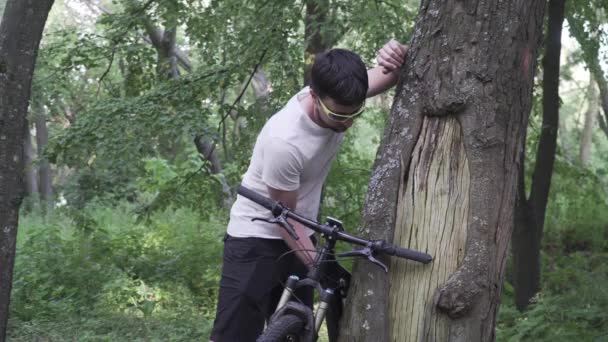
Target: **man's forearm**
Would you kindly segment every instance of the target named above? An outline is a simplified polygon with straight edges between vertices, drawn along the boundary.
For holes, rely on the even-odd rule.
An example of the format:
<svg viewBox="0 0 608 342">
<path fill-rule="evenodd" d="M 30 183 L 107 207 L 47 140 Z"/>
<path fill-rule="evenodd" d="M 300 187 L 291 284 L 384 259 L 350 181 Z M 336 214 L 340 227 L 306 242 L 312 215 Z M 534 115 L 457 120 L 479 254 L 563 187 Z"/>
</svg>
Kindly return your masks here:
<svg viewBox="0 0 608 342">
<path fill-rule="evenodd" d="M 397 82 L 398 78 L 398 69 L 387 73 L 383 73 L 383 67 L 379 66 L 368 70 L 368 80 L 369 86 L 368 90 L 367 97 L 371 97 L 379 94 L 389 89 L 394 86 Z"/>
<path fill-rule="evenodd" d="M 294 228 L 295 232 L 299 236 L 299 240 L 294 240 L 288 232 L 284 229 L 278 227 L 276 228 L 280 229 L 280 234 L 287 244 L 291 250 L 293 250 L 300 261 L 309 268 L 312 264 L 316 256 L 316 251 L 314 246 L 311 240 L 308 235 L 308 230 L 302 225 L 290 219 L 288 219 Z"/>
</svg>

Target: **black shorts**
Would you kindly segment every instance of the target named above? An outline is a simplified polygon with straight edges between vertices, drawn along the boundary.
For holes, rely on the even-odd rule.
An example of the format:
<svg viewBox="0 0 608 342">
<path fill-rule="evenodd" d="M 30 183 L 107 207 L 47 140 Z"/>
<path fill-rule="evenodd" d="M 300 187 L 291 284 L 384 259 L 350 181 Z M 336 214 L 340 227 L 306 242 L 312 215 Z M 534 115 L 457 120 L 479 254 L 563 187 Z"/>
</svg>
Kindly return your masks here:
<svg viewBox="0 0 608 342">
<path fill-rule="evenodd" d="M 284 253 L 290 250 L 286 243 L 281 239 L 247 238 L 239 238 L 226 235 L 224 242 L 223 264 L 216 317 L 210 339 L 215 342 L 240 342 L 255 341 L 264 329 L 265 322 L 275 310 L 283 290 L 283 284 L 290 275 L 298 275 L 301 279 L 305 277 L 307 269 L 297 258 L 293 252 L 277 260 Z M 312 307 L 313 297 L 313 288 L 299 288 L 295 294 L 301 301 Z"/>
</svg>

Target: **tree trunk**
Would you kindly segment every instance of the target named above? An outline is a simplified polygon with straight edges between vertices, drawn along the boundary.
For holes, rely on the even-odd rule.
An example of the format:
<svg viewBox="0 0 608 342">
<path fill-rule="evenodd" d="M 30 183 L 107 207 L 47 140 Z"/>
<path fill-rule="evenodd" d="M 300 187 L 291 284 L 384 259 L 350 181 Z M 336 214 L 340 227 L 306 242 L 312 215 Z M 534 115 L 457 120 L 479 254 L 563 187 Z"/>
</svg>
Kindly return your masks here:
<svg viewBox="0 0 608 342">
<path fill-rule="evenodd" d="M 577 158 L 577 154 L 576 147 L 572 146 L 569 142 L 566 135 L 568 131 L 565 118 L 562 116 L 559 120 L 559 126 L 558 130 L 566 133 L 562 134 L 558 135 L 560 149 L 564 158 L 572 164 L 576 163 Z"/>
<path fill-rule="evenodd" d="M 37 147 L 39 163 L 39 187 L 41 203 L 45 212 L 51 211 L 54 206 L 52 183 L 52 172 L 51 167 L 47 159 L 43 154 L 48 144 L 48 131 L 45 110 L 43 105 L 38 105 L 35 114 L 35 120 Z"/>
<path fill-rule="evenodd" d="M 547 203 L 549 194 L 557 144 L 557 135 L 559 124 L 559 84 L 561 41 L 561 34 L 564 18 L 564 10 L 565 0 L 549 0 L 548 11 L 548 30 L 546 41 L 545 55 L 543 59 L 543 119 L 529 199 L 517 208 L 524 212 L 516 214 L 524 218 L 521 225 L 515 226 L 512 238 L 515 298 L 516 307 L 520 310 L 525 310 L 533 297 L 540 289 L 540 251 Z M 525 192 L 519 195 L 525 197 Z"/>
<path fill-rule="evenodd" d="M 599 90 L 600 103 L 603 111 L 604 117 L 599 119 L 600 126 L 608 137 L 608 130 L 604 130 L 604 123 L 608 121 L 608 81 L 605 76 L 600 64 L 601 55 L 600 54 L 600 40 L 597 35 L 602 31 L 600 26 L 603 20 L 601 11 L 590 10 L 590 4 L 570 2 L 567 15 L 571 34 L 581 46 L 582 55 L 586 65 L 591 74 L 597 83 Z"/>
<path fill-rule="evenodd" d="M 598 118 L 599 126 L 606 136 L 608 139 L 608 123 L 599 113 Z"/>
<path fill-rule="evenodd" d="M 374 238 L 394 239 L 395 244 L 429 253 L 435 257 L 434 263 L 426 266 L 395 258 L 390 260 L 389 276 L 366 261 L 357 261 L 354 266 L 352 286 L 341 332 L 340 341 L 490 341 L 494 339 L 494 329 L 505 265 L 508 242 L 512 231 L 518 170 L 530 110 L 536 57 L 541 38 L 544 1 L 451 1 L 425 0 L 422 4 L 405 65 L 402 71 L 389 121 L 377 156 L 364 210 L 362 233 Z"/>
<path fill-rule="evenodd" d="M 593 75 L 590 75 L 590 82 L 587 95 L 588 99 L 588 107 L 585 116 L 585 121 L 580 144 L 579 157 L 580 161 L 583 166 L 588 167 L 591 150 L 593 133 L 596 122 L 596 117 L 599 113 L 599 98 L 598 93 Z"/>
<path fill-rule="evenodd" d="M 327 13 L 329 6 L 329 0 L 306 0 L 306 14 L 304 19 L 305 29 L 305 62 L 304 85 L 309 85 L 310 81 L 310 71 L 316 54 L 322 52 L 331 47 L 328 43 L 326 38 L 321 33 L 321 29 L 325 24 L 327 20 Z"/>
<path fill-rule="evenodd" d="M 23 181 L 24 159 L 24 138 L 27 128 L 26 116 L 30 94 L 32 78 L 39 44 L 49 10 L 54 0 L 9 0 L 6 4 L 0 29 L 0 342 L 5 340 L 14 263 L 19 211 L 25 190 Z"/>
<path fill-rule="evenodd" d="M 194 138 L 194 142 L 198 152 L 202 159 L 209 161 L 210 173 L 218 175 L 222 186 L 222 191 L 224 195 L 224 199 L 223 204 L 225 208 L 230 208 L 234 202 L 234 198 L 222 171 L 222 167 L 213 141 L 201 135 Z"/>
<path fill-rule="evenodd" d="M 596 77 L 596 82 L 598 83 L 602 110 L 604 114 L 603 120 L 601 121 L 605 123 L 608 122 L 608 83 L 604 77 L 603 78 L 603 74 L 599 75 L 595 75 Z M 608 137 L 608 131 L 605 130 L 607 135 Z"/>
<path fill-rule="evenodd" d="M 26 180 L 26 192 L 29 197 L 38 195 L 38 175 L 36 167 L 33 163 L 36 158 L 36 152 L 34 149 L 32 142 L 32 138 L 28 124 L 26 124 L 25 136 L 24 143 L 24 157 Z"/>
</svg>

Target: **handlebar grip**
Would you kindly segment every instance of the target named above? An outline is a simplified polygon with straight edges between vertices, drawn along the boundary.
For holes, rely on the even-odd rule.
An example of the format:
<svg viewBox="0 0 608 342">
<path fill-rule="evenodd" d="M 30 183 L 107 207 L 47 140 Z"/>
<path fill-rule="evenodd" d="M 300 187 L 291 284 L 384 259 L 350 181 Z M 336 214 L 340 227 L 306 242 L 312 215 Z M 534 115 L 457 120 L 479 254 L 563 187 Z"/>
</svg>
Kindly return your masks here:
<svg viewBox="0 0 608 342">
<path fill-rule="evenodd" d="M 426 264 L 432 261 L 433 257 L 431 255 L 424 253 L 399 247 L 394 247 L 395 251 L 394 255 L 399 257 L 408 259 L 420 262 Z"/>
<path fill-rule="evenodd" d="M 242 185 L 239 185 L 237 192 L 238 194 L 243 196 L 255 202 L 269 210 L 273 211 L 276 206 L 277 202 L 273 200 L 261 195 L 254 191 L 249 189 Z"/>
<path fill-rule="evenodd" d="M 433 257 L 431 255 L 424 253 L 412 250 L 391 245 L 387 243 L 386 245 L 381 248 L 381 250 L 383 253 L 403 258 L 419 262 L 426 264 L 432 261 Z"/>
</svg>

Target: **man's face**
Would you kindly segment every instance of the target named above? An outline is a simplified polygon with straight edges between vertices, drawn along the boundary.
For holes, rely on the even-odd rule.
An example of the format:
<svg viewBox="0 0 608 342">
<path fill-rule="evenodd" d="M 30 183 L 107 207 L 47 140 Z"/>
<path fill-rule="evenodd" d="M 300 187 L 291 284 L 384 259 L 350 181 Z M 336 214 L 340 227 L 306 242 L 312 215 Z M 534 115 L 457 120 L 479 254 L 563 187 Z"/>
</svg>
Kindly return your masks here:
<svg viewBox="0 0 608 342">
<path fill-rule="evenodd" d="M 343 132 L 352 126 L 354 119 L 362 113 L 364 108 L 364 103 L 359 105 L 347 106 L 336 103 L 332 98 L 326 97 L 322 99 L 316 96 L 315 107 L 319 114 L 319 118 L 331 129 L 338 132 Z"/>
</svg>

